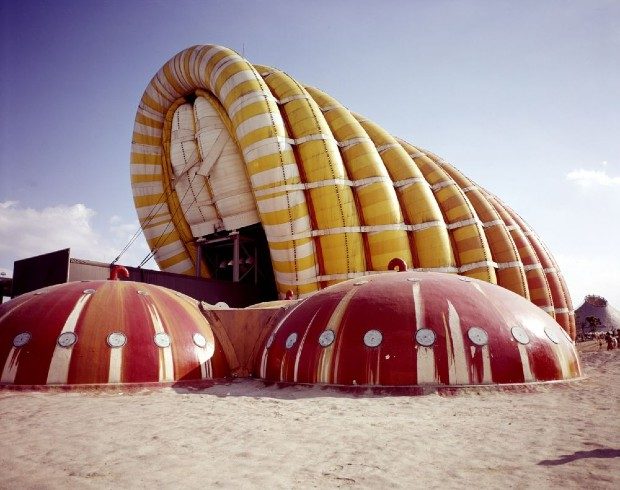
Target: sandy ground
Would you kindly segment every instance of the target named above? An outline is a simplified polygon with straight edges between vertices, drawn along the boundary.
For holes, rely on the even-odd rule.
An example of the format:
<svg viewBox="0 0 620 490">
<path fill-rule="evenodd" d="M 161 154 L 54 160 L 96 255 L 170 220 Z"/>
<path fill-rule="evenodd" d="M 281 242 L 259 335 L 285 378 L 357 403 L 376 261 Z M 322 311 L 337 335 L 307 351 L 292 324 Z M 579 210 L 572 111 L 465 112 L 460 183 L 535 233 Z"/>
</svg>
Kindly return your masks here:
<svg viewBox="0 0 620 490">
<path fill-rule="evenodd" d="M 590 342 L 581 353 L 587 379 L 575 383 L 545 388 L 535 392 L 468 392 L 453 396 L 356 396 L 308 387 L 269 388 L 258 382 L 245 380 L 198 391 L 170 389 L 89 393 L 67 392 L 20 392 L 0 390 L 0 488 L 60 488 L 228 487 L 281 488 L 299 487 L 424 488 L 428 487 L 457 488 L 468 486 L 503 488 L 620 488 L 620 433 L 619 402 L 620 350 L 606 352 Z"/>
</svg>

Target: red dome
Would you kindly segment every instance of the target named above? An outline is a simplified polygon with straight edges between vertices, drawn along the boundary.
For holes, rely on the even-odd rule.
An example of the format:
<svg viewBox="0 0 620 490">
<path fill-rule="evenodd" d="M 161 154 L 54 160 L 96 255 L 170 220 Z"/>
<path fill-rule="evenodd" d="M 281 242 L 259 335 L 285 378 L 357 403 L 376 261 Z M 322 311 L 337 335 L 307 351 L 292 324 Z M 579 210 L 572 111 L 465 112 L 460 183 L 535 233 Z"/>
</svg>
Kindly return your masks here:
<svg viewBox="0 0 620 490">
<path fill-rule="evenodd" d="M 505 289 L 486 282 L 455 275 L 425 272 L 395 272 L 367 276 L 333 286 L 302 300 L 287 310 L 256 356 L 254 367 L 256 376 L 272 382 L 324 383 L 338 385 L 409 386 L 523 383 L 577 378 L 581 376 L 578 357 L 571 339 L 551 317 L 525 299 Z"/>
<path fill-rule="evenodd" d="M 69 283 L 50 287 L 23 295 L 0 306 L 0 354 L 1 384 L 31 385 L 59 384 L 63 385 L 86 384 L 170 382 L 228 377 L 229 368 L 221 347 L 209 324 L 199 310 L 198 302 L 189 297 L 162 287 L 126 281 L 87 281 Z"/>
</svg>

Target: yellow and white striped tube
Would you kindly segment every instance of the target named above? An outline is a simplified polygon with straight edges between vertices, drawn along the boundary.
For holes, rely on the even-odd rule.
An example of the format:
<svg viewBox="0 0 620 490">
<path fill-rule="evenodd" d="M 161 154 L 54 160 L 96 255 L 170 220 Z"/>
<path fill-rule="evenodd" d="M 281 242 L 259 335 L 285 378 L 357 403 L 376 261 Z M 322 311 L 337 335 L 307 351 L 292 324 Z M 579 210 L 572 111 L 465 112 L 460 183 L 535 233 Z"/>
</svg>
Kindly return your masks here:
<svg viewBox="0 0 620 490">
<path fill-rule="evenodd" d="M 147 239 L 162 270 L 193 274 L 198 265 L 204 277 L 210 273 L 196 254 L 194 240 L 222 229 L 230 231 L 260 222 L 267 238 L 279 295 L 284 296 L 290 289 L 298 298 L 341 280 L 385 270 L 391 259 L 402 258 L 410 268 L 457 273 L 499 284 L 531 300 L 560 321 L 569 332 L 572 307 L 566 286 L 552 257 L 525 223 L 501 202 L 438 157 L 394 137 L 374 123 L 353 113 L 319 89 L 306 87 L 280 70 L 250 63 L 228 48 L 207 45 L 191 47 L 177 54 L 160 69 L 145 90 L 136 115 L 131 156 L 131 176 L 135 205 Z"/>
</svg>

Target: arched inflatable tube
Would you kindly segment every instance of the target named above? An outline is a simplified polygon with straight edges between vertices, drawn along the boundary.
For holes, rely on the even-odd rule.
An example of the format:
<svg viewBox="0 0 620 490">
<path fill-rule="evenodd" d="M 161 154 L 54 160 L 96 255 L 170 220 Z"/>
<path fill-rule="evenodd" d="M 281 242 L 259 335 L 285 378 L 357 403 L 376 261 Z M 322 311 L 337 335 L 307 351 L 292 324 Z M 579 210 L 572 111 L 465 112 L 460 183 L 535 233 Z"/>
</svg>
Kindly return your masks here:
<svg viewBox="0 0 620 490">
<path fill-rule="evenodd" d="M 177 54 L 160 69 L 146 88 L 136 114 L 131 153 L 131 177 L 135 204 L 144 233 L 161 269 L 178 273 L 210 275 L 206 266 L 196 254 L 195 239 L 222 230 L 231 231 L 260 222 L 266 235 L 277 288 L 282 299 L 289 291 L 301 298 L 332 284 L 387 269 L 392 257 L 400 257 L 415 270 L 456 273 L 503 286 L 526 298 L 549 313 L 574 338 L 574 317 L 568 292 L 554 260 L 530 228 L 509 208 L 436 156 L 397 139 L 372 122 L 354 114 L 323 92 L 303 85 L 277 69 L 251 64 L 229 48 L 208 45 L 191 47 Z"/>
</svg>

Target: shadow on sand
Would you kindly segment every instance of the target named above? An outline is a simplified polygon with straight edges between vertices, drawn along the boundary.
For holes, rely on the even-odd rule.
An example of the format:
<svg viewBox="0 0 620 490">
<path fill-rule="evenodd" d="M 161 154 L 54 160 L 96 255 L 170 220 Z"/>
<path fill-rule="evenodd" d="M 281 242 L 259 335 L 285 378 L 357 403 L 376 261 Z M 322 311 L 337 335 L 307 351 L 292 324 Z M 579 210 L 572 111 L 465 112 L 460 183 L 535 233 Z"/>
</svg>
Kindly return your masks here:
<svg viewBox="0 0 620 490">
<path fill-rule="evenodd" d="M 601 448 L 585 451 L 577 451 L 572 454 L 560 456 L 558 459 L 550 460 L 544 460 L 539 462 L 538 465 L 550 466 L 561 465 L 580 459 L 589 458 L 613 458 L 620 457 L 620 449 Z"/>
</svg>

